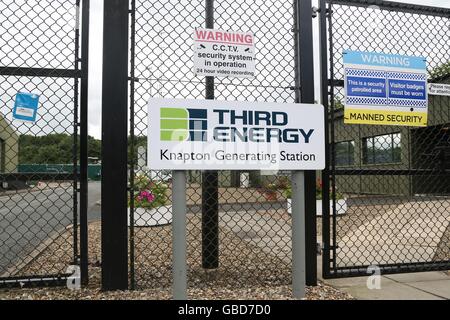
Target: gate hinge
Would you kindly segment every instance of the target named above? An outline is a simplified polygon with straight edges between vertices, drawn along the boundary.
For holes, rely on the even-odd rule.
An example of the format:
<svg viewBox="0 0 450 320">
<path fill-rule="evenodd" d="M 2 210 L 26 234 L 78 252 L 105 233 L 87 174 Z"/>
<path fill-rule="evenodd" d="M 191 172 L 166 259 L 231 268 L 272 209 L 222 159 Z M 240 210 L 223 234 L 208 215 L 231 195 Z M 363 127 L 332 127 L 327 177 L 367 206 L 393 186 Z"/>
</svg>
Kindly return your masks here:
<svg viewBox="0 0 450 320">
<path fill-rule="evenodd" d="M 338 246 L 327 246 L 324 244 L 323 243 L 322 250 L 326 251 L 324 250 L 333 250 L 341 248 Z"/>
<path fill-rule="evenodd" d="M 322 250 L 322 245 L 321 243 L 317 243 L 317 255 L 320 256 L 321 256 L 323 251 Z"/>
<path fill-rule="evenodd" d="M 321 11 L 321 9 L 316 7 L 312 7 L 312 16 L 313 18 L 317 18 L 318 17 L 318 13 L 322 12 Z"/>
</svg>

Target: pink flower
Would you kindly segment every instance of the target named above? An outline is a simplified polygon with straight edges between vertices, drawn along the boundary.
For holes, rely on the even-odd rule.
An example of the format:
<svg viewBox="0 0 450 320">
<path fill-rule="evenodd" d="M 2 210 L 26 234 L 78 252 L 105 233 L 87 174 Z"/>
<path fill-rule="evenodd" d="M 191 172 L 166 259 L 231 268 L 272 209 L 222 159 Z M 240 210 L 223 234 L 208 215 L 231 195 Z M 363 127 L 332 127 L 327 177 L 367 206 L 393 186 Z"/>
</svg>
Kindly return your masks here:
<svg viewBox="0 0 450 320">
<path fill-rule="evenodd" d="M 147 198 L 148 202 L 152 203 L 155 199 L 155 196 L 153 194 L 149 194 Z"/>
<path fill-rule="evenodd" d="M 137 200 L 141 202 L 145 200 L 149 202 L 150 203 L 152 203 L 157 198 L 150 192 L 146 191 L 142 191 L 138 197 L 137 196 Z"/>
</svg>

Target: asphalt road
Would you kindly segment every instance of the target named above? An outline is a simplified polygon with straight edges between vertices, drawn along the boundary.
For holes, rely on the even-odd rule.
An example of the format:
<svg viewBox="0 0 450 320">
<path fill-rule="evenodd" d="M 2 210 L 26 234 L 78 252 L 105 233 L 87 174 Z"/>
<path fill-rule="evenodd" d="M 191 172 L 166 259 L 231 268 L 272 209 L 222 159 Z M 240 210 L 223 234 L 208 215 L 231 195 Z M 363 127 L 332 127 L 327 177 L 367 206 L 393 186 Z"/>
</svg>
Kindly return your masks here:
<svg viewBox="0 0 450 320">
<path fill-rule="evenodd" d="M 33 251 L 42 242 L 58 232 L 60 232 L 73 223 L 73 198 L 72 189 L 57 188 L 57 189 L 25 193 L 9 196 L 0 196 L 0 277 L 5 273 L 8 268 L 18 263 Z M 100 207 L 96 204 L 100 199 L 101 186 L 99 182 L 93 182 L 89 184 L 88 209 L 88 215 L 89 221 L 96 221 L 100 219 Z M 46 274 L 44 269 L 41 274 Z"/>
</svg>

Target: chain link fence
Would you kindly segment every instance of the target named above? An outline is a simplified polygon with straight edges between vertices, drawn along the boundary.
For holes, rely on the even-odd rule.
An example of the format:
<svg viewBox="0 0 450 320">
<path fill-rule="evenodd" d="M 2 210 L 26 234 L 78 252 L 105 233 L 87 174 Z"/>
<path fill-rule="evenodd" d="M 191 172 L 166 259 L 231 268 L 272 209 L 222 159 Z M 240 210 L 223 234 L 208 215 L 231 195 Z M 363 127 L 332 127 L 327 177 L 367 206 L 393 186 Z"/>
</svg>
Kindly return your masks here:
<svg viewBox="0 0 450 320">
<path fill-rule="evenodd" d="M 35 171 L 19 172 L 19 165 L 35 164 L 44 165 L 53 164 L 62 156 L 72 168 L 77 168 L 79 147 L 78 126 L 79 93 L 80 79 L 79 58 L 80 32 L 78 24 L 80 1 L 57 0 L 29 1 L 3 0 L 0 4 L 0 211 L 0 286 L 32 284 L 61 280 L 69 266 L 78 260 L 78 236 L 77 227 L 78 219 L 77 170 L 47 172 Z M 13 115 L 18 93 L 34 94 L 40 98 L 35 122 L 17 120 Z M 59 237 L 64 234 L 64 239 L 41 264 L 31 263 Z"/>
<path fill-rule="evenodd" d="M 171 177 L 169 172 L 154 172 L 146 167 L 145 154 L 147 146 L 147 106 L 149 97 L 192 99 L 205 99 L 205 77 L 195 77 L 193 70 L 193 36 L 196 28 L 205 28 L 205 1 L 137 1 L 132 1 L 132 55 L 131 140 L 130 144 L 131 192 L 132 206 L 130 236 L 132 281 L 133 287 L 144 288 L 170 287 L 172 274 L 172 234 L 170 205 L 171 197 Z M 217 178 L 219 187 L 218 196 L 205 192 L 202 199 L 202 172 L 188 172 L 187 196 L 188 210 L 187 236 L 188 242 L 188 278 L 190 286 L 245 287 L 255 285 L 287 285 L 291 283 L 291 218 L 288 212 L 290 173 L 274 172 L 240 172 L 220 171 Z M 215 97 L 219 100 L 295 102 L 294 14 L 292 1 L 214 1 L 215 29 L 254 32 L 256 41 L 257 76 L 253 79 L 215 78 Z M 215 234 L 207 234 L 214 229 L 215 219 L 204 221 L 202 233 L 202 203 L 206 201 L 213 206 L 218 206 L 218 217 L 219 243 L 218 250 L 219 266 L 213 273 L 203 268 L 202 260 L 214 261 L 217 250 L 215 243 Z M 146 195 L 141 191 L 148 191 L 158 198 L 154 208 L 141 208 Z M 202 258 L 202 236 L 205 249 Z"/>
<path fill-rule="evenodd" d="M 370 6 L 370 1 L 327 1 L 328 7 L 327 36 L 329 55 L 328 72 L 331 95 L 329 102 L 331 141 L 331 169 L 330 178 L 332 189 L 330 195 L 334 201 L 330 222 L 323 231 L 330 236 L 330 242 L 325 244 L 331 251 L 325 255 L 325 273 L 336 276 L 365 275 L 369 266 L 378 264 L 384 273 L 391 273 L 449 269 L 450 265 L 450 165 L 450 97 L 429 95 L 429 125 L 424 128 L 370 125 L 344 125 L 344 75 L 343 50 L 363 51 L 426 57 L 428 65 L 428 83 L 450 84 L 450 13 L 448 9 L 430 8 L 394 3 L 382 3 L 378 6 Z"/>
</svg>

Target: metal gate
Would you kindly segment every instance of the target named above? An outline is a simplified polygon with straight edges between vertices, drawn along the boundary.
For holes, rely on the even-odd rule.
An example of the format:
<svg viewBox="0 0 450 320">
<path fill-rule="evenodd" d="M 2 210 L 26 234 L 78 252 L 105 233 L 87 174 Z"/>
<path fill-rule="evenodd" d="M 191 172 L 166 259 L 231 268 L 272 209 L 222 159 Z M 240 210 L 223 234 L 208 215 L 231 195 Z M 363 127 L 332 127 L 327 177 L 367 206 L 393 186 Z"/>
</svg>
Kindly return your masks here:
<svg viewBox="0 0 450 320">
<path fill-rule="evenodd" d="M 323 190 L 331 190 L 324 193 L 323 241 L 324 245 L 323 267 L 324 277 L 366 276 L 378 267 L 382 274 L 439 270 L 450 269 L 450 100 L 448 96 L 429 96 L 429 126 L 425 128 L 416 128 L 368 125 L 344 125 L 343 103 L 344 93 L 343 50 L 365 51 L 428 57 L 429 83 L 450 83 L 450 10 L 384 1 L 354 1 L 321 1 L 321 17 L 322 77 L 323 100 L 328 109 L 329 150 L 330 160 L 328 169 L 323 174 Z"/>
<path fill-rule="evenodd" d="M 171 248 L 172 235 L 171 218 L 165 206 L 158 206 L 151 215 L 137 205 L 140 191 L 151 189 L 157 195 L 164 195 L 157 200 L 162 204 L 169 204 L 171 192 L 171 172 L 151 172 L 146 166 L 145 156 L 147 145 L 147 106 L 149 97 L 194 99 L 215 98 L 221 100 L 284 102 L 294 103 L 299 101 L 300 94 L 297 73 L 299 58 L 296 52 L 298 29 L 295 25 L 297 1 L 206 1 L 214 4 L 215 29 L 254 32 L 257 39 L 257 76 L 253 79 L 218 78 L 213 81 L 193 75 L 192 39 L 195 28 L 205 27 L 206 0 L 186 1 L 152 1 L 132 0 L 131 5 L 131 104 L 129 165 L 130 169 L 130 220 L 134 222 L 130 227 L 130 263 L 132 287 L 170 288 L 172 267 Z M 189 172 L 187 189 L 188 213 L 187 233 L 188 243 L 188 275 L 190 284 L 199 283 L 221 287 L 241 287 L 247 284 L 276 285 L 289 285 L 291 281 L 291 218 L 288 213 L 285 190 L 289 183 L 290 173 L 233 172 L 220 172 L 201 176 L 203 172 Z M 210 185 L 202 193 L 202 182 Z M 215 273 L 209 273 L 204 269 L 214 269 Z M 211 186 L 218 185 L 218 190 Z"/>
<path fill-rule="evenodd" d="M 26 1 L 4 0 L 0 3 L 0 140 L 1 144 L 0 191 L 0 286 L 54 285 L 65 284 L 67 277 L 74 274 L 67 267 L 82 264 L 83 280 L 87 280 L 87 223 L 86 219 L 87 177 L 87 71 L 89 0 Z M 38 117 L 34 123 L 15 120 L 13 116 L 14 103 L 18 92 L 39 95 Z M 66 171 L 42 172 L 18 172 L 19 164 L 53 164 L 62 156 L 72 169 Z"/>
</svg>

